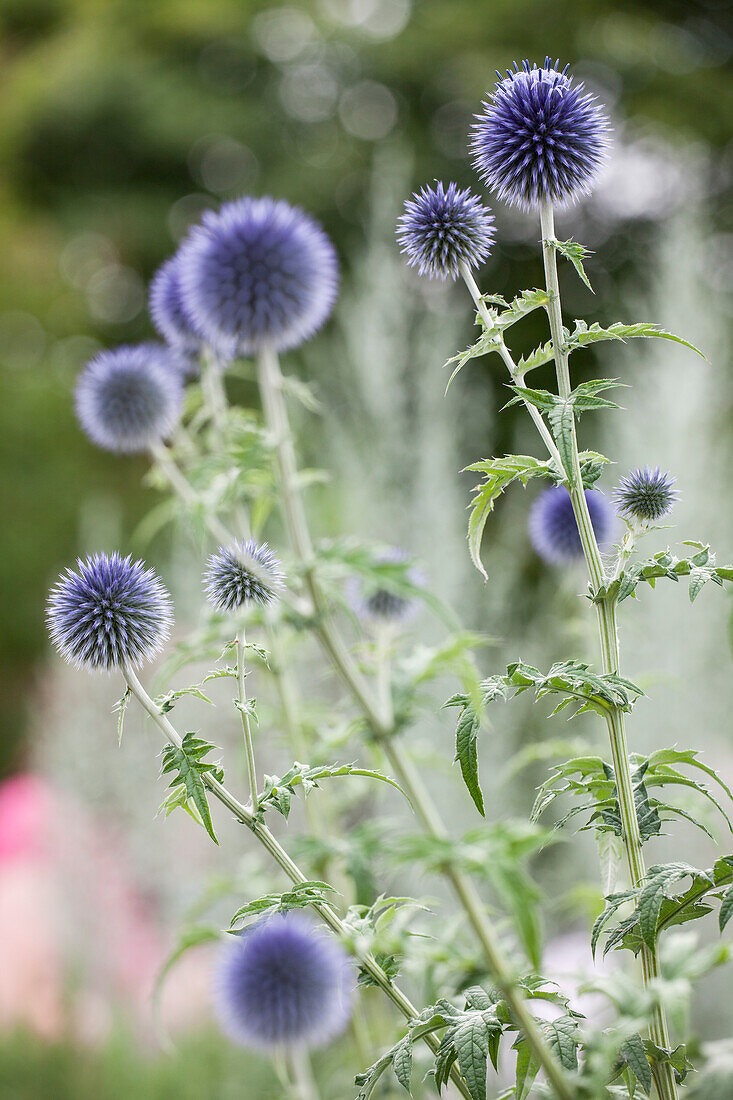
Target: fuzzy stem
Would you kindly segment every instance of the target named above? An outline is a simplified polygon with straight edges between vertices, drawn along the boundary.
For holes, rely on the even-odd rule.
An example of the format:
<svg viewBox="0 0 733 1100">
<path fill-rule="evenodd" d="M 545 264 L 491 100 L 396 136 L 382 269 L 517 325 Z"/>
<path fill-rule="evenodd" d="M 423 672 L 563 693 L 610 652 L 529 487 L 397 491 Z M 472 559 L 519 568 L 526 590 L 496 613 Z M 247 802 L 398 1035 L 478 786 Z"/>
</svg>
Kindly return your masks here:
<svg viewBox="0 0 733 1100">
<path fill-rule="evenodd" d="M 632 885 L 639 886 L 643 881 L 646 873 L 634 796 L 634 791 L 626 739 L 624 714 L 617 706 L 609 711 L 607 720 L 623 830 L 623 840 Z M 547 309 L 554 352 L 559 396 L 566 399 L 571 393 L 568 353 L 565 347 L 562 324 L 562 315 L 556 257 L 553 203 L 544 200 L 540 208 L 544 268 L 549 299 Z M 575 424 L 573 419 L 571 452 L 572 456 L 569 491 L 592 587 L 597 592 L 606 580 L 605 572 L 583 488 Z M 596 601 L 603 672 L 619 674 L 619 644 L 615 600 L 606 598 Z M 672 1066 L 667 1063 L 654 1067 L 654 1078 L 660 1100 L 676 1100 L 678 1093 Z M 649 1032 L 653 1042 L 664 1049 L 670 1049 L 670 1038 L 664 1008 L 656 1006 Z M 642 971 L 645 986 L 658 977 L 659 971 L 655 952 L 644 945 L 641 953 Z"/>
<path fill-rule="evenodd" d="M 206 406 L 213 424 L 217 430 L 222 430 L 226 423 L 227 400 L 223 380 L 223 369 L 212 349 L 206 349 L 202 355 L 201 376 L 201 384 Z"/>
<path fill-rule="evenodd" d="M 310 881 L 263 822 L 259 820 L 221 783 L 208 774 L 202 777 L 206 787 L 232 814 L 238 821 L 249 829 L 294 885 Z M 370 952 L 364 951 L 354 942 L 354 938 L 333 907 L 326 903 L 314 903 L 313 907 L 327 926 L 340 937 L 343 943 L 400 1012 L 410 1022 L 418 1016 L 418 1011 L 406 995 L 389 977 Z M 122 675 L 131 692 L 171 744 L 180 749 L 182 745 L 182 739 L 166 715 L 162 714 L 131 668 L 125 665 L 121 667 Z M 468 1100 L 472 1100 L 471 1093 L 455 1065 L 451 1072 L 451 1077 L 462 1096 Z M 423 1037 L 432 1052 L 436 1052 L 440 1044 L 431 1033 Z"/>
<path fill-rule="evenodd" d="M 495 317 L 481 296 L 480 290 L 469 268 L 465 263 L 461 262 L 458 268 L 488 332 L 494 327 Z M 559 470 L 563 469 L 562 460 L 550 432 L 544 422 L 538 408 L 522 397 L 523 403 L 528 411 Z M 515 384 L 523 384 L 524 376 L 515 362 L 504 341 L 502 332 L 496 335 L 496 347 L 499 354 L 506 366 Z"/>
<path fill-rule="evenodd" d="M 247 697 L 245 683 L 246 672 L 245 663 L 246 640 L 244 624 L 242 624 L 236 643 L 237 661 L 237 701 L 242 723 L 246 762 L 252 811 L 256 814 L 258 807 L 258 789 L 253 737 L 251 727 L 250 713 L 247 709 Z"/>
<path fill-rule="evenodd" d="M 282 390 L 283 386 L 278 357 L 271 349 L 264 349 L 258 357 L 259 383 L 266 420 L 273 437 L 280 476 L 284 518 L 294 553 L 300 558 L 316 614 L 313 628 L 323 648 L 364 714 L 415 809 L 425 831 L 434 837 L 444 839 L 449 835 L 436 806 L 411 761 L 394 737 L 396 730 L 389 700 L 389 713 L 373 702 L 369 687 L 358 669 L 332 621 L 314 569 L 312 542 L 297 484 L 297 464 Z M 539 1026 L 517 988 L 514 976 L 473 882 L 462 871 L 448 865 L 444 870 L 480 942 L 492 977 L 504 996 L 535 1057 L 544 1070 L 548 1080 L 560 1100 L 572 1100 L 574 1090 L 545 1041 Z"/>
</svg>

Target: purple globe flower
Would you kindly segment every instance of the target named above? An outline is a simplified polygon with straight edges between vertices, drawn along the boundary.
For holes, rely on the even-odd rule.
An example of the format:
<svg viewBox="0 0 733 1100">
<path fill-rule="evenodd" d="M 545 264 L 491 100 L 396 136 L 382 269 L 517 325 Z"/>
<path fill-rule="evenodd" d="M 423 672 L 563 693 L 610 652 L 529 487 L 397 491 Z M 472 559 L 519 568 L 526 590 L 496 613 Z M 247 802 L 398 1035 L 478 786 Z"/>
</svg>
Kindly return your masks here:
<svg viewBox="0 0 733 1100">
<path fill-rule="evenodd" d="M 273 601 L 282 587 L 284 576 L 280 568 L 280 563 L 266 543 L 258 545 L 253 538 L 231 547 L 219 547 L 218 551 L 209 558 L 204 576 L 204 589 L 209 602 L 220 612 L 232 612 L 250 601 L 264 605 Z"/>
<path fill-rule="evenodd" d="M 77 570 L 68 569 L 59 579 L 50 592 L 47 608 L 47 621 L 52 642 L 64 659 L 78 667 L 109 670 L 125 664 L 135 667 L 156 655 L 169 635 L 172 619 L 172 606 L 169 594 L 153 570 L 146 568 L 145 563 L 115 554 L 99 553 L 77 562 Z"/>
<path fill-rule="evenodd" d="M 565 69 L 559 72 L 547 57 L 543 66 L 538 67 L 526 61 L 498 81 L 493 92 L 473 126 L 471 143 L 474 165 L 482 178 L 503 200 L 526 209 L 536 208 L 544 199 L 562 205 L 589 191 L 604 162 L 609 144 L 609 124 L 593 96 L 586 92 L 582 83 L 575 83 Z"/>
<path fill-rule="evenodd" d="M 543 491 L 530 508 L 528 527 L 531 542 L 538 554 L 546 561 L 552 564 L 566 564 L 582 557 L 583 549 L 569 493 L 563 486 L 554 486 Z M 599 546 L 603 550 L 610 546 L 613 532 L 613 513 L 610 503 L 603 493 L 595 490 L 585 490 L 585 496 L 592 524 Z"/>
<path fill-rule="evenodd" d="M 253 354 L 265 347 L 281 350 L 297 346 L 318 330 L 329 316 L 337 294 L 338 268 L 334 247 L 320 226 L 301 210 L 275 199 L 246 197 L 224 205 L 218 213 L 206 212 L 201 225 L 193 229 L 179 251 L 182 303 L 196 330 L 222 355 Z"/>
<path fill-rule="evenodd" d="M 405 203 L 405 212 L 398 221 L 397 239 L 403 253 L 407 254 L 409 266 L 417 267 L 420 274 L 442 279 L 457 279 L 461 263 L 474 269 L 489 256 L 495 237 L 493 214 L 468 189 L 460 190 L 455 183 L 450 183 L 446 190 L 440 181 L 435 188 L 425 187 Z"/>
<path fill-rule="evenodd" d="M 425 578 L 421 571 L 414 567 L 406 567 L 408 556 L 404 550 L 397 548 L 391 548 L 380 554 L 377 559 L 378 564 L 386 566 L 396 566 L 394 578 L 395 588 L 388 586 L 386 574 L 383 582 L 376 578 L 352 577 L 348 585 L 347 595 L 352 608 L 360 618 L 375 625 L 400 624 L 408 622 L 417 612 L 417 602 L 410 594 L 399 591 L 399 581 L 404 578 L 413 587 L 424 587 Z"/>
<path fill-rule="evenodd" d="M 149 294 L 149 307 L 154 326 L 160 334 L 168 343 L 190 355 L 196 355 L 200 352 L 202 341 L 201 336 L 195 330 L 191 320 L 183 305 L 180 281 L 180 260 L 177 254 L 163 263 L 152 278 Z"/>
<path fill-rule="evenodd" d="M 144 451 L 170 434 L 180 418 L 183 401 L 183 378 L 180 372 L 174 369 L 159 345 L 142 344 L 137 346 L 123 346 L 111 351 L 102 352 L 90 361 L 79 377 L 76 388 L 76 411 L 81 427 L 94 443 L 107 450 L 128 453 Z"/>
<path fill-rule="evenodd" d="M 285 1047 L 313 1048 L 323 1046 L 342 1032 L 351 1017 L 354 983 L 353 965 L 337 940 L 318 931 L 302 917 L 287 913 L 266 918 L 223 946 L 216 968 L 214 988 L 214 1005 L 222 1030 L 237 1043 L 262 1051 Z"/>
<path fill-rule="evenodd" d="M 647 467 L 632 471 L 620 480 L 619 486 L 612 492 L 617 513 L 625 518 L 651 522 L 657 521 L 671 510 L 680 494 L 673 488 L 677 480 L 667 472 L 662 473 L 659 467 L 652 470 Z"/>
</svg>

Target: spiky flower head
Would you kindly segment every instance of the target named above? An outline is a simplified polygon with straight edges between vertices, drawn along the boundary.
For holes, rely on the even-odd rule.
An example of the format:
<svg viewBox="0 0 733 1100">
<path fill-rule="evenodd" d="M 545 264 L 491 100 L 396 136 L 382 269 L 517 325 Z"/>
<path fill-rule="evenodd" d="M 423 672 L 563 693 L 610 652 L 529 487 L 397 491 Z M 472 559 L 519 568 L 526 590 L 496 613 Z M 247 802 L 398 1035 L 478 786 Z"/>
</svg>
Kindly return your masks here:
<svg viewBox="0 0 733 1100">
<path fill-rule="evenodd" d="M 523 61 L 521 69 L 516 63 L 503 79 L 500 73 L 494 90 L 472 128 L 471 145 L 474 165 L 482 178 L 503 200 L 526 209 L 536 208 L 544 199 L 562 206 L 589 191 L 604 162 L 609 144 L 609 124 L 595 98 L 569 76 L 567 66 L 559 72 L 559 63 L 546 58 L 542 66 Z"/>
<path fill-rule="evenodd" d="M 109 670 L 122 665 L 138 666 L 155 655 L 169 636 L 172 619 L 172 604 L 169 594 L 156 574 L 141 561 L 114 554 L 98 553 L 76 563 L 76 570 L 67 569 L 51 590 L 47 607 L 47 622 L 52 641 L 65 660 L 77 667 L 87 666 L 92 669 Z"/>
<path fill-rule="evenodd" d="M 303 917 L 289 913 L 264 919 L 224 946 L 216 965 L 214 989 L 214 1005 L 222 1030 L 238 1044 L 264 1051 L 280 1048 L 311 1048 L 323 1046 L 343 1031 L 351 1017 L 354 985 L 353 965 L 337 940 L 318 931 Z"/>
<path fill-rule="evenodd" d="M 180 418 L 183 401 L 183 376 L 165 360 L 159 345 L 142 344 L 135 346 L 122 346 L 114 350 L 102 352 L 90 361 L 79 376 L 75 397 L 77 416 L 83 430 L 95 444 L 110 451 L 132 453 L 146 450 L 169 435 Z"/>
<path fill-rule="evenodd" d="M 410 266 L 417 267 L 420 274 L 442 279 L 456 279 L 459 274 L 459 265 L 464 264 L 469 268 L 475 268 L 488 257 L 495 238 L 493 214 L 467 189 L 460 189 L 452 181 L 446 189 L 441 181 L 434 187 L 425 187 L 405 203 L 405 211 L 398 221 L 397 240 Z"/>
<path fill-rule="evenodd" d="M 389 548 L 378 555 L 376 560 L 381 576 L 351 578 L 348 590 L 349 603 L 360 618 L 374 625 L 401 624 L 409 621 L 417 612 L 417 600 L 407 591 L 400 591 L 406 581 L 412 587 L 423 588 L 426 580 L 420 569 L 408 565 L 408 555 L 401 548 Z"/>
<path fill-rule="evenodd" d="M 530 510 L 528 528 L 531 542 L 537 552 L 543 559 L 552 564 L 566 564 L 582 557 L 583 549 L 569 493 L 563 486 L 554 486 L 543 491 L 534 502 Z M 604 494 L 595 490 L 585 490 L 585 496 L 593 528 L 600 548 L 607 549 L 611 541 L 613 530 L 613 513 L 610 503 Z"/>
<path fill-rule="evenodd" d="M 222 355 L 254 354 L 266 346 L 280 351 L 300 344 L 321 327 L 330 313 L 337 294 L 338 266 L 334 247 L 320 226 L 302 210 L 276 199 L 244 197 L 205 214 L 201 225 L 194 228 L 179 250 L 182 303 L 196 330 Z"/>
<path fill-rule="evenodd" d="M 162 264 L 153 277 L 149 292 L 149 309 L 153 324 L 165 341 L 193 356 L 200 351 L 202 343 L 201 335 L 194 329 L 192 321 L 183 304 L 180 280 L 180 256 L 176 254 Z"/>
<path fill-rule="evenodd" d="M 671 510 L 680 494 L 673 488 L 677 480 L 668 472 L 661 472 L 659 466 L 653 470 L 645 466 L 632 471 L 620 480 L 618 487 L 613 491 L 613 500 L 618 514 L 627 519 L 654 522 L 660 519 Z"/>
<path fill-rule="evenodd" d="M 266 543 L 258 544 L 253 538 L 230 546 L 222 546 L 209 558 L 204 576 L 204 590 L 209 601 L 219 612 L 231 612 L 251 601 L 265 606 L 276 598 L 283 584 L 284 575 L 281 570 L 279 561 Z"/>
</svg>

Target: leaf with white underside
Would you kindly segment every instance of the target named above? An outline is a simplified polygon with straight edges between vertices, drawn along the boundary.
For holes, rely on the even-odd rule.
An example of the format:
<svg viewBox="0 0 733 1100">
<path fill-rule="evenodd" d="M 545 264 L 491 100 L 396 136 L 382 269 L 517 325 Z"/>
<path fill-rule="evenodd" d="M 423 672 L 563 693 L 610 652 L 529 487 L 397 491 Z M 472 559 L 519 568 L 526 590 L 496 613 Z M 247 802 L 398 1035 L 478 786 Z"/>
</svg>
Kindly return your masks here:
<svg viewBox="0 0 733 1100">
<path fill-rule="evenodd" d="M 556 479 L 558 472 L 555 464 L 548 460 L 542 461 L 526 455 L 509 455 L 501 458 L 483 460 L 466 467 L 464 472 L 477 472 L 483 475 L 483 480 L 476 486 L 469 506 L 471 510 L 468 527 L 468 539 L 470 556 L 473 563 L 486 580 L 488 577 L 480 557 L 481 542 L 485 525 L 498 497 L 511 483 L 518 482 L 525 487 L 531 478 L 543 476 Z"/>
<path fill-rule="evenodd" d="M 127 686 L 122 696 L 114 706 L 113 711 L 117 712 L 118 717 L 117 722 L 117 727 L 118 745 L 121 745 L 125 712 L 131 693 L 129 686 Z"/>
<path fill-rule="evenodd" d="M 305 908 L 314 905 L 328 904 L 334 888 L 326 882 L 314 880 L 295 884 L 289 891 L 265 895 L 246 903 L 235 912 L 230 921 L 230 928 L 249 917 L 262 915 L 272 912 L 286 912 L 293 909 Z"/>
<path fill-rule="evenodd" d="M 572 264 L 576 272 L 581 280 L 590 291 L 594 293 L 593 289 L 583 266 L 583 262 L 588 256 L 593 255 L 593 252 L 571 238 L 566 241 L 561 241 L 556 239 L 550 242 L 551 246 L 566 259 Z"/>
<path fill-rule="evenodd" d="M 447 360 L 443 367 L 454 366 L 446 387 L 446 394 L 455 377 L 470 359 L 499 351 L 503 332 L 531 312 L 546 305 L 548 301 L 548 294 L 543 288 L 521 291 L 510 303 L 500 295 L 486 295 L 481 298 L 490 313 L 492 323 L 487 325 L 480 311 L 476 316 L 476 322 L 481 328 L 481 334 L 478 340 L 466 349 Z M 494 311 L 498 305 L 499 311 Z"/>
<path fill-rule="evenodd" d="M 282 777 L 265 775 L 264 789 L 258 800 L 258 816 L 261 818 L 266 810 L 272 808 L 287 818 L 290 812 L 293 794 L 300 787 L 305 798 L 320 786 L 323 779 L 351 776 L 359 776 L 383 782 L 395 788 L 409 801 L 407 794 L 395 780 L 374 769 L 360 767 L 355 764 L 334 764 L 313 766 L 296 761 Z"/>
</svg>

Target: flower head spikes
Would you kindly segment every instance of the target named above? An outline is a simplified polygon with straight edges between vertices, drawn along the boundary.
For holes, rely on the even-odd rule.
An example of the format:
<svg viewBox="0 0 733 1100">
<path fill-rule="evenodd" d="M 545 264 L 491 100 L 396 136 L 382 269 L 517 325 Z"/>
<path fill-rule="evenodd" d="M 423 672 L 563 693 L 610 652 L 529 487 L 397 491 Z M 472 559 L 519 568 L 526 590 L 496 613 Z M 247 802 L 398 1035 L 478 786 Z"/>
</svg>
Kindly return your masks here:
<svg viewBox="0 0 733 1100">
<path fill-rule="evenodd" d="M 156 574 L 141 561 L 135 561 L 116 552 L 111 555 L 99 553 L 77 562 L 76 571 L 69 569 L 59 579 L 50 592 L 47 609 L 47 621 L 52 641 L 65 660 L 79 667 L 108 670 L 124 665 L 136 667 L 156 654 L 169 636 L 172 619 L 172 606 L 169 594 Z"/>
<path fill-rule="evenodd" d="M 280 568 L 280 563 L 266 543 L 258 545 L 253 538 L 229 547 L 219 547 L 218 551 L 209 558 L 204 576 L 204 590 L 209 601 L 219 612 L 233 612 L 249 601 L 265 605 L 274 600 L 282 587 L 284 576 Z"/>
<path fill-rule="evenodd" d="M 265 1051 L 278 1047 L 312 1048 L 324 1045 L 343 1031 L 351 1016 L 354 981 L 353 965 L 337 940 L 318 931 L 303 918 L 292 913 L 265 918 L 223 948 L 216 968 L 214 1006 L 222 1028 L 238 1044 Z"/>
<path fill-rule="evenodd" d="M 475 268 L 488 257 L 495 238 L 493 214 L 467 189 L 460 190 L 455 183 L 450 183 L 446 189 L 441 181 L 434 188 L 425 187 L 405 203 L 405 211 L 398 221 L 397 240 L 410 266 L 417 267 L 419 274 L 441 279 L 456 279 L 459 274 L 459 265 L 464 264 L 469 268 Z"/>
<path fill-rule="evenodd" d="M 279 351 L 297 346 L 318 330 L 329 316 L 337 294 L 338 268 L 334 247 L 320 226 L 300 209 L 275 199 L 246 197 L 224 205 L 218 213 L 207 212 L 200 226 L 194 228 L 180 250 L 180 280 L 183 306 L 195 328 L 221 355 L 254 354 L 266 346 Z"/>
<path fill-rule="evenodd" d="M 545 199 L 562 206 L 589 191 L 605 160 L 609 142 L 609 123 L 593 96 L 567 74 L 567 66 L 561 71 L 547 58 L 542 66 L 531 65 L 526 60 L 503 78 L 501 74 L 493 92 L 473 126 L 471 142 L 474 165 L 484 181 L 505 201 L 525 209 L 535 208 Z"/>
<path fill-rule="evenodd" d="M 401 593 L 376 579 L 353 577 L 349 589 L 349 601 L 359 617 L 376 625 L 399 624 L 409 621 L 417 611 L 416 601 L 410 595 Z M 404 550 L 394 548 L 382 552 L 377 560 L 380 565 L 397 567 L 400 574 L 404 574 L 407 581 L 414 587 L 423 587 L 425 582 L 423 574 L 416 568 L 406 568 L 407 556 Z"/>
<path fill-rule="evenodd" d="M 669 472 L 661 472 L 659 466 L 653 470 L 646 468 L 634 470 L 621 479 L 618 486 L 613 493 L 613 500 L 618 514 L 629 520 L 656 522 L 669 512 L 680 495 L 674 488 L 676 480 Z"/>
<path fill-rule="evenodd" d="M 128 453 L 144 451 L 169 435 L 179 420 L 183 402 L 183 375 L 175 369 L 162 347 L 153 343 L 136 346 L 122 346 L 114 350 L 102 352 L 90 361 L 79 377 L 76 388 L 76 410 L 81 427 L 94 443 L 107 450 Z"/>
<path fill-rule="evenodd" d="M 174 347 L 192 355 L 198 354 L 201 348 L 202 340 L 194 328 L 191 319 L 183 305 L 180 280 L 180 256 L 176 254 L 163 263 L 152 278 L 149 294 L 149 309 L 154 326 L 163 338 Z"/>
<path fill-rule="evenodd" d="M 563 486 L 554 486 L 543 491 L 532 505 L 529 517 L 528 528 L 531 542 L 538 554 L 546 561 L 552 564 L 565 564 L 581 558 L 584 553 L 569 493 Z M 610 503 L 603 493 L 595 490 L 585 490 L 585 496 L 593 528 L 601 551 L 607 549 L 611 541 L 613 528 L 613 513 Z"/>
</svg>

